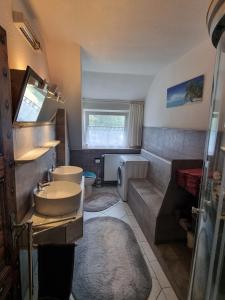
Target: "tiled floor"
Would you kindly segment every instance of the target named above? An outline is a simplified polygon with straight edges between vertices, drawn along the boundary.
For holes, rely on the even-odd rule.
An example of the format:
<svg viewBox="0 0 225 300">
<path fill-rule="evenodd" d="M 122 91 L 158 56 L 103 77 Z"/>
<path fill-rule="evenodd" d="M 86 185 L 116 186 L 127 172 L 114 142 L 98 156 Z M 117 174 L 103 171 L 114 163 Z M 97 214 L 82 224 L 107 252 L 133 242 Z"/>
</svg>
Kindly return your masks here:
<svg viewBox="0 0 225 300">
<path fill-rule="evenodd" d="M 96 217 L 109 216 L 117 218 L 122 220 L 128 223 L 132 228 L 147 264 L 152 277 L 152 285 L 153 283 L 151 294 L 147 300 L 176 300 L 177 298 L 172 288 L 157 259 L 147 241 L 143 233 L 127 203 L 120 200 L 117 204 L 103 211 L 99 212 L 84 212 L 84 221 Z M 112 187 L 104 187 L 96 190 L 103 193 L 105 190 L 117 193 L 116 188 Z"/>
<path fill-rule="evenodd" d="M 130 225 L 136 237 L 144 257 L 147 265 L 151 274 L 152 280 L 152 289 L 150 294 L 147 300 L 178 300 L 170 284 L 159 263 L 151 248 L 148 243 L 143 233 L 127 203 L 120 200 L 117 204 L 103 211 L 99 212 L 84 212 L 84 221 L 96 217 L 109 216 L 114 217 L 120 219 L 124 221 Z M 112 187 L 104 187 L 99 189 L 95 189 L 99 192 L 104 192 L 104 191 L 117 193 L 116 188 Z M 36 292 L 33 299 L 37 299 Z M 25 299 L 29 300 L 28 295 Z M 37 284 L 37 280 L 35 277 L 35 281 Z M 72 296 L 70 300 L 74 300 Z M 37 288 L 34 289 L 37 291 Z"/>
</svg>

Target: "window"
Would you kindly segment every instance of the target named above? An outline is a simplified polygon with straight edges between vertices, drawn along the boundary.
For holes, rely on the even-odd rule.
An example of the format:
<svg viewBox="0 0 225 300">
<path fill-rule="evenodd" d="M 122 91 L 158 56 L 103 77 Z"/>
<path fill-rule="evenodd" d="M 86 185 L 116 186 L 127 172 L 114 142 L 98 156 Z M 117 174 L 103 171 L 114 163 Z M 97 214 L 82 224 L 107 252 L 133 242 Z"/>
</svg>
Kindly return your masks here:
<svg viewBox="0 0 225 300">
<path fill-rule="evenodd" d="M 115 111 L 87 110 L 83 109 L 84 129 L 83 131 L 84 135 L 84 146 L 87 148 L 123 148 L 127 146 L 127 131 L 128 111 Z"/>
</svg>

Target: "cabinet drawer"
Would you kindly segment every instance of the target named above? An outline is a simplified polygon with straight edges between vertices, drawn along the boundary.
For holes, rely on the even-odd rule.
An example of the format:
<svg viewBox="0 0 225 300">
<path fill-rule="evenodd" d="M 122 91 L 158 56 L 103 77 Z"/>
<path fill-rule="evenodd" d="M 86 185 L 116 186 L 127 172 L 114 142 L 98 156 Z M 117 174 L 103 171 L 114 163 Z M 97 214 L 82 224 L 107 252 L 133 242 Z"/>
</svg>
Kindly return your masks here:
<svg viewBox="0 0 225 300">
<path fill-rule="evenodd" d="M 0 177 L 1 179 L 4 175 L 4 160 L 2 155 L 0 155 Z"/>
</svg>

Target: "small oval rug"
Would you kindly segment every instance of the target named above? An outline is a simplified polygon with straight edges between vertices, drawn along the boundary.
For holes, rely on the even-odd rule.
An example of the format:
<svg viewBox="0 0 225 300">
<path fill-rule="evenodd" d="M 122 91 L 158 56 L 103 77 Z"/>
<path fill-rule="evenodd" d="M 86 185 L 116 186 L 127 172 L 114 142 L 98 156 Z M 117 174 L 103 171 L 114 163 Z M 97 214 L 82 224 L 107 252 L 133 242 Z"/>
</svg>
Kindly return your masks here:
<svg viewBox="0 0 225 300">
<path fill-rule="evenodd" d="M 75 265 L 73 283 L 73 294 L 77 300 L 146 300 L 150 293 L 152 286 L 152 281 L 147 266 L 143 257 L 139 246 L 132 230 L 128 224 L 118 219 L 110 217 L 99 217 L 87 220 L 84 226 L 84 236 L 75 249 Z"/>
<path fill-rule="evenodd" d="M 88 212 L 96 212 L 104 210 L 115 204 L 119 201 L 119 197 L 116 194 L 108 192 L 104 192 L 100 193 L 97 193 L 93 194 L 84 200 L 84 210 Z"/>
</svg>

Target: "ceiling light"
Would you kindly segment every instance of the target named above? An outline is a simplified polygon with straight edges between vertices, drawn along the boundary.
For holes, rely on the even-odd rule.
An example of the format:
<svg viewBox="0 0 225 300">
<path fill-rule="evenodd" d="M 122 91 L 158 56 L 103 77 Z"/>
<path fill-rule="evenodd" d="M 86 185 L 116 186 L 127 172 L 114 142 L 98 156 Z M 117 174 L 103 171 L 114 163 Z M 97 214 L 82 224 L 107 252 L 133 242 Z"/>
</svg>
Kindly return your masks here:
<svg viewBox="0 0 225 300">
<path fill-rule="evenodd" d="M 21 12 L 13 11 L 13 21 L 18 29 L 23 35 L 35 51 L 41 49 L 40 43 L 36 37 L 28 22 L 24 17 L 23 13 Z"/>
</svg>

